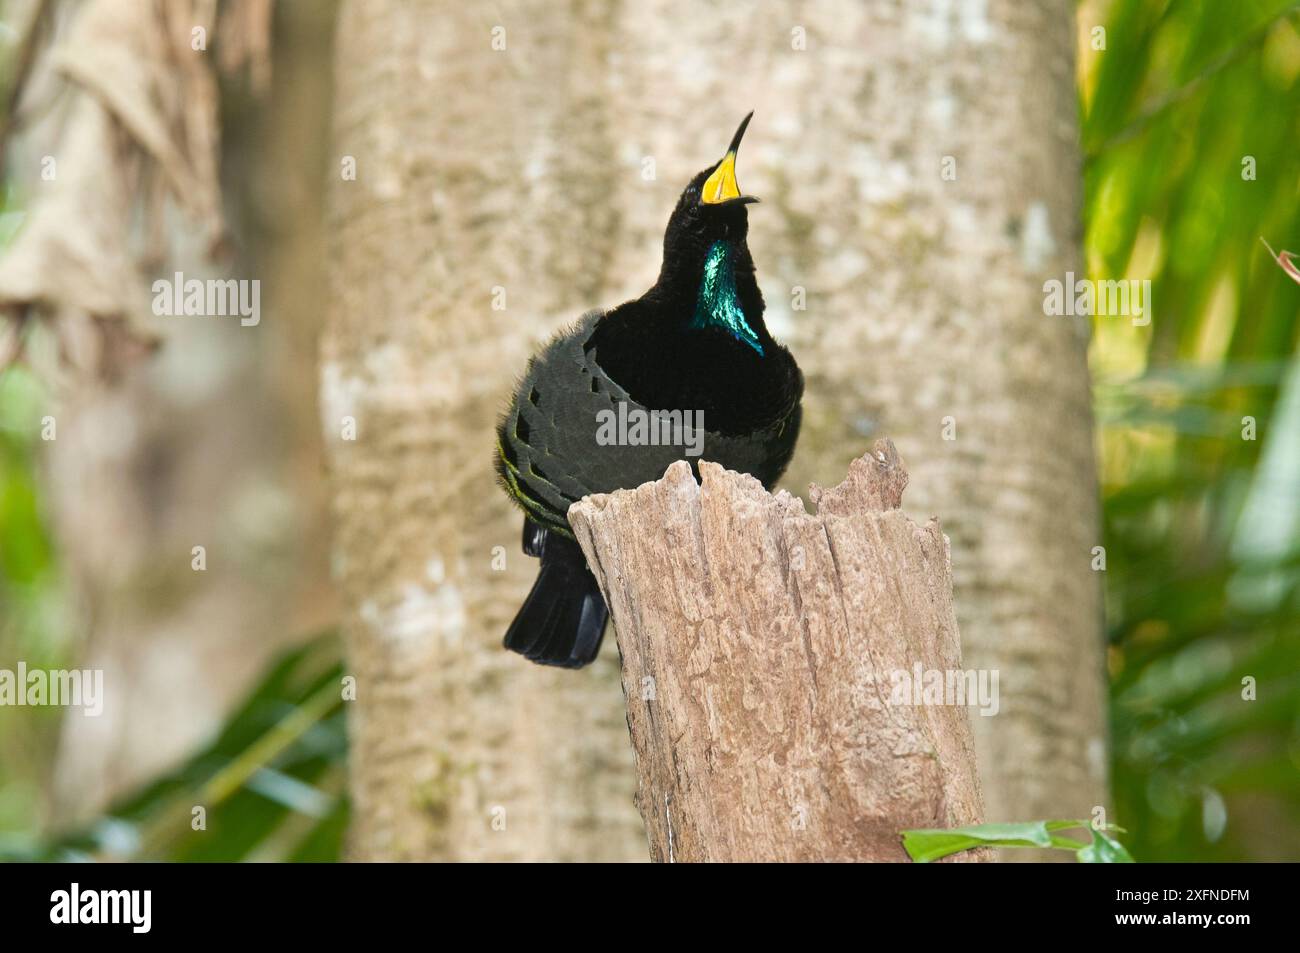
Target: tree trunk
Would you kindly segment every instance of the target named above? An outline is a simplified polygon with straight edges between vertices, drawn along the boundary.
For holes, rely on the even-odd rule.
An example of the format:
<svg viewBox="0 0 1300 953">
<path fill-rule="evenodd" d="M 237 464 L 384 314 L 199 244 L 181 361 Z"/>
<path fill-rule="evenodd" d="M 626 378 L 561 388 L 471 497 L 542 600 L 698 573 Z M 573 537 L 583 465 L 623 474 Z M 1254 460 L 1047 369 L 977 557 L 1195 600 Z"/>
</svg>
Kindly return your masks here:
<svg viewBox="0 0 1300 953">
<path fill-rule="evenodd" d="M 657 157 L 657 183 L 627 183 L 616 272 L 629 275 L 627 295 L 640 294 L 655 275 L 665 216 L 685 180 L 714 158 L 736 118 L 756 108 L 738 163 L 741 186 L 763 200 L 751 209 L 749 238 L 774 335 L 788 344 L 807 375 L 802 435 L 784 485 L 794 489 L 839 478 L 845 456 L 887 432 L 908 462 L 915 488 L 906 509 L 920 518 L 939 515 L 952 542 L 956 609 L 967 667 L 1000 671 L 1002 710 L 973 724 L 987 815 L 993 821 L 1083 816 L 1107 801 L 1107 740 L 1101 593 L 1090 550 L 1101 544 L 1087 364 L 1088 320 L 1044 315 L 1043 280 L 1082 272 L 1073 5 L 1065 0 L 1026 4 L 1010 0 L 734 5 L 700 19 L 689 2 L 659 1 L 620 8 L 618 58 L 605 70 L 614 134 L 632 153 Z"/>
<path fill-rule="evenodd" d="M 640 778 L 638 801 L 655 860 L 664 861 L 905 861 L 901 830 L 981 824 L 982 811 L 967 709 L 957 704 L 927 704 L 898 685 L 911 685 L 916 668 L 945 677 L 962 669 L 959 635 L 952 608 L 948 545 L 935 520 L 920 528 L 897 510 L 908 478 L 890 441 L 884 440 L 851 467 L 849 479 L 831 491 L 812 490 L 819 514 L 810 517 L 788 493 L 769 494 L 753 479 L 702 461 L 700 487 L 685 462 L 674 463 L 660 481 L 578 502 L 569 517 L 610 606 L 623 661 L 623 683 Z"/>
<path fill-rule="evenodd" d="M 846 455 L 886 431 L 900 444 L 917 484 L 910 511 L 941 516 L 952 540 L 956 606 L 967 667 L 1000 670 L 1003 705 L 998 718 L 976 718 L 975 737 L 990 820 L 1083 815 L 1106 799 L 1100 592 L 1088 558 L 1099 540 L 1083 320 L 1043 316 L 1042 280 L 1080 269 L 1072 5 L 1064 0 L 1027 5 L 1010 1 L 734 4 L 700 16 L 694 2 L 516 4 L 489 15 L 462 4 L 387 1 L 346 6 L 339 35 L 336 158 L 356 157 L 356 181 L 336 180 L 332 307 L 323 379 L 351 657 L 362 685 L 353 723 L 358 856 L 548 857 L 635 856 L 643 852 L 635 816 L 624 806 L 633 785 L 611 654 L 580 674 L 529 670 L 496 645 L 536 566 L 518 554 L 517 516 L 491 487 L 492 421 L 528 353 L 559 325 L 641 293 L 655 280 L 666 218 L 686 180 L 716 158 L 743 112 L 758 109 L 739 160 L 741 183 L 764 202 L 752 208 L 749 237 L 774 334 L 788 342 L 808 375 L 803 434 L 787 482 L 834 481 Z M 357 441 L 339 439 L 341 417 L 357 417 Z M 509 554 L 505 573 L 490 571 L 494 546 Z M 509 814 L 506 831 L 490 830 L 496 807 Z M 494 287 L 505 291 L 505 310 L 492 310 Z"/>
<path fill-rule="evenodd" d="M 581 672 L 545 670 L 503 650 L 500 641 L 538 566 L 520 552 L 520 515 L 493 483 L 494 425 L 513 378 L 541 339 L 609 293 L 601 281 L 614 210 L 603 205 L 615 149 L 602 121 L 606 105 L 591 98 L 586 82 L 603 68 L 609 31 L 579 15 L 555 15 L 541 2 L 513 8 L 523 24 L 545 24 L 493 51 L 491 23 L 476 5 L 387 0 L 344 5 L 338 31 L 332 301 L 323 349 L 322 412 L 335 496 L 337 570 L 343 593 L 347 650 L 358 693 L 350 713 L 353 858 L 466 860 L 645 859 L 645 836 L 632 802 L 634 778 L 613 650 Z M 345 156 L 356 160 L 356 180 L 343 178 Z M 494 287 L 504 289 L 504 310 L 493 310 Z M 347 417 L 356 421 L 355 441 L 346 437 Z"/>
<path fill-rule="evenodd" d="M 778 176 L 777 209 L 788 230 L 774 241 L 756 209 L 750 235 L 760 274 L 769 266 L 770 302 L 794 286 L 806 287 L 807 311 L 792 313 L 792 349 L 809 373 L 804 434 L 788 480 L 834 479 L 845 449 L 868 435 L 889 432 L 908 461 L 915 488 L 907 508 L 920 516 L 939 515 L 952 541 L 956 607 L 967 667 L 1000 671 L 1002 706 L 997 717 L 975 719 L 975 739 L 988 818 L 993 821 L 1085 816 L 1108 798 L 1101 592 L 1090 556 L 1100 537 L 1086 349 L 1087 319 L 1044 316 L 1042 282 L 1084 269 L 1079 247 L 1080 172 L 1077 142 L 1073 5 L 1065 0 L 1028 4 L 999 0 L 928 4 L 901 1 L 807 8 L 808 56 L 835 63 L 833 88 L 824 87 L 826 66 L 807 70 L 798 84 L 762 83 L 751 94 L 757 104 L 779 89 L 772 124 L 783 130 L 788 117 L 801 116 L 802 130 L 772 147 L 771 162 L 747 177 Z"/>
</svg>

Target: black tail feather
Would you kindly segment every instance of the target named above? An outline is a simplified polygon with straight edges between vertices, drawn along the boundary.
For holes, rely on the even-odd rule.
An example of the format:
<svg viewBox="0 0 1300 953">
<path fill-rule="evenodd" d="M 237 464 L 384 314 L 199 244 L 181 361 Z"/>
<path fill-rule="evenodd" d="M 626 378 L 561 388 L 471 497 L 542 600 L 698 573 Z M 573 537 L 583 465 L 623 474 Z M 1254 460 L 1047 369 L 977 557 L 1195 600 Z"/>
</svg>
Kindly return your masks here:
<svg viewBox="0 0 1300 953">
<path fill-rule="evenodd" d="M 586 564 L 584 555 L 576 543 L 525 519 L 524 534 L 524 552 L 541 556 L 540 572 L 530 592 L 511 625 L 504 640 L 505 647 L 541 664 L 579 669 L 594 660 L 599 651 L 608 616 L 608 611 L 595 579 Z"/>
<path fill-rule="evenodd" d="M 548 534 L 546 529 L 526 517 L 523 522 L 522 549 L 525 554 L 534 557 L 541 556 L 545 541 Z"/>
</svg>

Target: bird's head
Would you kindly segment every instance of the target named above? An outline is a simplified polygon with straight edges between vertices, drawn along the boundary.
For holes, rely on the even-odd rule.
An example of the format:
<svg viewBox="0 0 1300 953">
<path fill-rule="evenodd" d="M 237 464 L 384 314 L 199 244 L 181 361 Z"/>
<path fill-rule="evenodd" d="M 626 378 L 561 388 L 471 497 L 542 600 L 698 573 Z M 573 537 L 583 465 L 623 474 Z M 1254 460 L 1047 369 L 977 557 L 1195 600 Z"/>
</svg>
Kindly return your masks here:
<svg viewBox="0 0 1300 953">
<path fill-rule="evenodd" d="M 789 352 L 774 341 L 763 320 L 764 303 L 747 242 L 747 208 L 758 199 L 741 193 L 734 168 L 739 147 L 753 113 L 743 118 L 722 158 L 697 174 L 686 186 L 670 218 L 664 239 L 664 253 L 658 280 L 645 294 L 614 309 L 601 318 L 585 346 L 597 354 L 603 371 L 639 403 L 652 408 L 700 407 L 721 421 L 719 433 L 750 433 L 757 419 L 771 414 L 773 399 L 789 404 L 789 389 L 769 386 L 795 366 Z"/>
<path fill-rule="evenodd" d="M 697 174 L 683 191 L 669 221 L 665 236 L 665 253 L 695 257 L 691 252 L 702 254 L 717 240 L 743 242 L 747 235 L 747 204 L 758 202 L 756 197 L 742 194 L 737 182 L 735 168 L 737 151 L 753 114 L 752 110 L 740 123 L 725 154 L 721 159 Z"/>
</svg>

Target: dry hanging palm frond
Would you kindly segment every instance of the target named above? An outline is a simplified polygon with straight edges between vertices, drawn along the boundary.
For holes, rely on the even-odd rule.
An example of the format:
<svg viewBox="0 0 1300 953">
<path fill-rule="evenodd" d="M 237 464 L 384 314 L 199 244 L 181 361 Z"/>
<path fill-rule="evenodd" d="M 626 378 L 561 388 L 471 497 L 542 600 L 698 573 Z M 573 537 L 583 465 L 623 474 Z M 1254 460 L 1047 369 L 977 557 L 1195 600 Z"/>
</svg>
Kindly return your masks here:
<svg viewBox="0 0 1300 953">
<path fill-rule="evenodd" d="M 219 130 L 217 70 L 208 47 L 216 16 L 216 0 L 175 0 L 147 3 L 131 0 L 96 0 L 68 7 L 42 0 L 29 20 L 32 35 L 22 48 L 35 49 L 37 32 L 56 34 L 44 50 L 23 58 L 27 66 L 16 74 L 5 132 L 26 124 L 25 138 L 41 143 L 25 155 L 11 140 L 2 144 L 11 155 L 10 172 L 27 172 L 27 205 L 22 224 L 0 261 L 0 362 L 22 355 L 33 323 L 52 330 L 59 359 L 43 368 L 53 374 L 66 367 L 111 378 L 119 374 L 133 355 L 153 348 L 160 339 L 149 312 L 145 269 L 162 261 L 171 242 L 169 205 L 185 213 L 186 233 L 199 233 L 209 254 L 216 252 L 224 231 L 218 175 Z M 222 7 L 224 48 L 218 65 L 234 69 L 248 65 L 255 84 L 266 81 L 270 10 L 269 0 L 233 0 Z M 39 99 L 40 113 L 24 107 Z"/>
</svg>

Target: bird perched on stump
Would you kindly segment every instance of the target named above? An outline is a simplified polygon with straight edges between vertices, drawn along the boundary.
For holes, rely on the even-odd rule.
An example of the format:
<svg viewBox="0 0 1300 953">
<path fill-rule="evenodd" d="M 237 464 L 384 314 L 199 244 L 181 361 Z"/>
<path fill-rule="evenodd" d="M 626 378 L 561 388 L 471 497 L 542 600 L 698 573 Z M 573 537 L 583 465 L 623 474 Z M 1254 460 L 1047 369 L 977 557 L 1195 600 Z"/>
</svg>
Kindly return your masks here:
<svg viewBox="0 0 1300 953">
<path fill-rule="evenodd" d="M 724 157 L 695 176 L 682 193 L 665 231 L 662 265 L 657 281 L 643 296 L 607 311 L 594 310 L 551 340 L 529 363 L 498 429 L 497 471 L 505 491 L 524 509 L 523 552 L 541 559 L 539 575 L 505 636 L 505 646 L 537 663 L 573 668 L 585 666 L 597 656 L 609 610 L 567 521 L 567 508 L 587 494 L 611 492 L 659 479 L 674 460 L 687 459 L 695 470 L 701 456 L 731 469 L 752 474 L 769 489 L 787 466 L 799 432 L 803 378 L 791 353 L 772 338 L 763 320 L 764 306 L 747 241 L 747 206 L 759 200 L 740 192 L 735 173 L 736 154 L 752 113 L 741 122 Z"/>
</svg>

